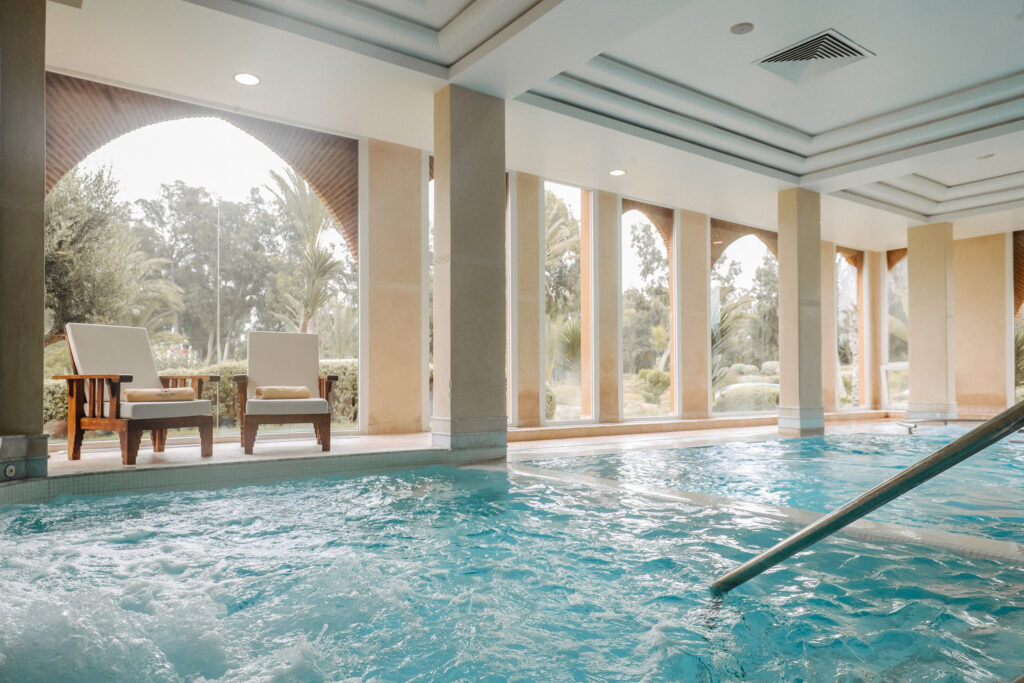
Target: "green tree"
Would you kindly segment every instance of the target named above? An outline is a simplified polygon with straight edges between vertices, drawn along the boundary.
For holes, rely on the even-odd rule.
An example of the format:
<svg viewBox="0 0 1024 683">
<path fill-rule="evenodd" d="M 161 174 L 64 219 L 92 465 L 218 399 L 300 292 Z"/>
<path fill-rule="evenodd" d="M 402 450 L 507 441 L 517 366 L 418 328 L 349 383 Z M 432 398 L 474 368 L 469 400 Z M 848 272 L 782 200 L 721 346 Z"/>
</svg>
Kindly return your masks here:
<svg viewBox="0 0 1024 683">
<path fill-rule="evenodd" d="M 162 277 L 163 261 L 152 257 L 141 249 L 139 237 L 130 226 L 128 205 L 117 200 L 118 185 L 108 168 L 92 172 L 74 168 L 49 191 L 44 208 L 44 245 L 45 315 L 48 326 L 43 342 L 47 345 L 63 340 L 65 324 L 72 322 L 141 325 L 155 332 L 171 326 L 182 309 L 181 289 Z"/>
<path fill-rule="evenodd" d="M 631 255 L 637 265 L 641 281 L 640 287 L 631 287 L 623 293 L 623 373 L 636 374 L 645 369 L 655 368 L 664 371 L 670 354 L 669 336 L 667 331 L 670 326 L 670 304 L 667 251 L 654 227 L 644 219 L 633 223 L 629 229 Z"/>
<path fill-rule="evenodd" d="M 762 263 L 756 270 L 750 294 L 753 300 L 753 317 L 749 319 L 750 338 L 754 344 L 750 347 L 753 352 L 751 363 L 760 367 L 763 362 L 769 360 L 778 360 L 778 332 L 779 328 L 778 305 L 778 268 L 777 261 L 771 253 L 766 251 L 762 259 Z"/>
<path fill-rule="evenodd" d="M 293 289 L 285 295 L 287 309 L 283 314 L 301 332 L 316 331 L 316 314 L 329 303 L 339 290 L 338 278 L 344 274 L 345 264 L 335 256 L 330 240 L 332 236 L 340 237 L 336 224 L 327 208 L 308 184 L 292 169 L 288 167 L 284 175 L 271 171 L 274 186 L 268 188 L 276 198 L 278 214 L 293 248 L 298 248 L 298 265 Z"/>
</svg>

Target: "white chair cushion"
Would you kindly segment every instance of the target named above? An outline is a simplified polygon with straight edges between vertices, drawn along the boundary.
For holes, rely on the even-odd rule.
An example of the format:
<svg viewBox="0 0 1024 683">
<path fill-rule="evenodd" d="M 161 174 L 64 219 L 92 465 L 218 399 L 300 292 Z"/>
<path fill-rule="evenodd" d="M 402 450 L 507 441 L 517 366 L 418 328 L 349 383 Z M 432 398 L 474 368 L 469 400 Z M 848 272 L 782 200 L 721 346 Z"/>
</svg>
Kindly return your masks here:
<svg viewBox="0 0 1024 683">
<path fill-rule="evenodd" d="M 147 333 L 145 328 L 72 323 L 65 326 L 73 360 L 78 374 L 121 374 L 133 376 L 133 381 L 121 384 L 122 396 L 125 389 L 134 388 L 161 388 Z"/>
<path fill-rule="evenodd" d="M 290 415 L 323 414 L 330 412 L 327 400 L 319 398 L 311 398 L 309 399 L 249 399 L 246 403 L 245 413 L 255 415 Z"/>
<path fill-rule="evenodd" d="M 176 417 L 208 416 L 212 414 L 211 409 L 211 402 L 207 400 L 193 400 L 191 401 L 138 402 L 121 402 L 120 414 L 122 418 L 131 419 L 171 418 Z M 108 414 L 108 402 L 104 407 L 104 413 Z"/>
<path fill-rule="evenodd" d="M 319 397 L 319 357 L 318 338 L 317 334 L 265 332 L 255 332 L 248 333 L 248 354 L 247 363 L 249 380 L 247 388 L 248 398 L 254 398 L 256 388 L 263 386 L 306 386 L 312 397 Z"/>
</svg>

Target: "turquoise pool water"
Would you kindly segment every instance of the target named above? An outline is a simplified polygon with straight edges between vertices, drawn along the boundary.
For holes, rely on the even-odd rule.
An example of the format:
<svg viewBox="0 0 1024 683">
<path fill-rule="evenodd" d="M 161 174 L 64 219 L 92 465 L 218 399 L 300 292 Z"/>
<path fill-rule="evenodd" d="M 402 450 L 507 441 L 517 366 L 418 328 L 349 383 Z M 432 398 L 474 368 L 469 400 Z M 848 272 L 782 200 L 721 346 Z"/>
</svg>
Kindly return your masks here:
<svg viewBox="0 0 1024 683">
<path fill-rule="evenodd" d="M 715 602 L 706 589 L 711 578 L 788 533 L 773 520 L 693 508 L 629 492 L 597 490 L 494 472 L 435 468 L 414 472 L 241 487 L 226 490 L 58 499 L 47 505 L 6 507 L 0 514 L 0 681 L 550 681 L 1007 680 L 1024 672 L 1024 569 L 934 551 L 916 551 L 843 539 L 829 541 Z"/>
<path fill-rule="evenodd" d="M 934 451 L 967 430 L 952 427 L 932 430 L 927 436 L 863 434 L 732 444 L 701 448 L 647 450 L 600 456 L 566 457 L 528 462 L 532 466 L 589 475 L 630 483 L 715 495 L 819 512 L 831 511 Z M 999 540 L 1024 541 L 1024 439 L 1018 437 L 989 448 L 869 515 L 867 519 L 969 534 Z"/>
</svg>

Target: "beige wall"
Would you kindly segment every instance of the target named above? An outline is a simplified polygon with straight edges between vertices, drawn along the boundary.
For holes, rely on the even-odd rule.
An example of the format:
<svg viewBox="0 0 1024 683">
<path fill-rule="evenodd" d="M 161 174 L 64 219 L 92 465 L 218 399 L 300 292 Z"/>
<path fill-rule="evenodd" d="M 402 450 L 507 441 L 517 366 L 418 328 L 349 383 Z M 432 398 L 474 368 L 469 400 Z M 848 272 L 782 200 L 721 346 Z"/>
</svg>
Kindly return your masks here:
<svg viewBox="0 0 1024 683">
<path fill-rule="evenodd" d="M 367 278 L 369 309 L 366 317 L 369 337 L 366 397 L 369 411 L 367 426 L 369 433 L 401 433 L 422 431 L 422 293 L 423 285 L 421 235 L 424 225 L 422 194 L 425 190 L 423 151 L 413 148 L 372 139 L 368 143 L 368 222 L 366 240 L 367 250 L 361 257 L 368 273 Z"/>
<path fill-rule="evenodd" d="M 820 215 L 820 197 L 817 193 L 800 188 L 779 191 L 779 303 L 780 385 L 779 432 L 785 435 L 807 435 L 824 433 L 824 414 L 822 400 L 822 331 Z"/>
<path fill-rule="evenodd" d="M 838 369 L 835 270 L 835 243 L 828 241 L 821 241 L 821 327 L 822 349 L 821 353 L 822 365 L 822 399 L 824 411 L 833 411 L 837 409 L 837 375 Z"/>
<path fill-rule="evenodd" d="M 598 373 L 596 384 L 598 418 L 600 422 L 621 422 L 620 392 L 621 376 L 620 370 L 619 325 L 621 299 L 621 286 L 619 281 L 620 237 L 619 228 L 620 200 L 616 194 L 598 191 L 596 203 L 596 257 L 598 277 L 596 281 L 596 319 L 595 324 L 598 361 Z"/>
<path fill-rule="evenodd" d="M 958 415 L 962 417 L 990 417 L 1013 403 L 1013 304 L 1012 235 L 1007 233 L 954 241 L 953 248 L 955 386 Z"/>
<path fill-rule="evenodd" d="M 541 265 L 543 260 L 541 235 L 542 197 L 542 182 L 538 176 L 517 172 L 511 177 L 515 179 L 515 209 L 516 281 L 514 295 L 516 299 L 516 359 L 517 425 L 521 427 L 539 427 L 543 400 L 541 380 L 543 358 L 540 342 L 540 324 L 543 302 L 540 280 Z"/>
<path fill-rule="evenodd" d="M 43 299 L 45 118 L 44 57 L 46 2 L 0 0 L 0 169 L 0 386 L 0 435 L 39 435 L 42 431 L 43 348 Z"/>
<path fill-rule="evenodd" d="M 956 416 L 953 337 L 954 313 L 952 223 L 946 222 L 908 228 L 908 270 L 910 394 L 907 413 L 908 419 L 942 419 Z"/>
<path fill-rule="evenodd" d="M 434 288 L 434 415 L 431 422 L 434 443 L 440 447 L 473 450 L 481 457 L 494 457 L 505 452 L 507 425 L 506 407 L 505 252 L 505 134 L 505 101 L 451 84 L 435 94 L 435 229 Z"/>
<path fill-rule="evenodd" d="M 682 418 L 706 418 L 710 413 L 710 334 L 709 303 L 710 289 L 709 219 L 707 215 L 685 210 L 677 210 L 677 224 L 679 231 L 680 271 L 678 280 L 683 294 L 680 304 L 681 319 L 677 328 L 679 332 L 680 366 L 682 390 Z"/>
</svg>

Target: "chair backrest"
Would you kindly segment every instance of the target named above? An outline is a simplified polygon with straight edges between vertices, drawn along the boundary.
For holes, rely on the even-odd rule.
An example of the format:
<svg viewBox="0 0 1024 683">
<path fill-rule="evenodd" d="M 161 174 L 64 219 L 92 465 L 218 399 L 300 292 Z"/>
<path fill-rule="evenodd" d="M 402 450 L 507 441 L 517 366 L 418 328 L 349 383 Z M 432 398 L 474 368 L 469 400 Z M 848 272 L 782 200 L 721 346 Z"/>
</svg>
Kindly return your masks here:
<svg viewBox="0 0 1024 683">
<path fill-rule="evenodd" d="M 247 362 L 249 379 L 247 394 L 252 398 L 257 387 L 266 386 L 304 386 L 309 389 L 311 397 L 319 397 L 319 358 L 318 335 L 301 333 L 254 332 L 248 333 L 248 358 Z"/>
<path fill-rule="evenodd" d="M 121 384 L 122 393 L 129 388 L 160 388 L 161 386 L 149 342 L 148 334 L 145 328 L 90 324 L 70 323 L 65 326 L 72 358 L 77 374 L 127 374 L 133 376 L 133 382 Z"/>
</svg>

